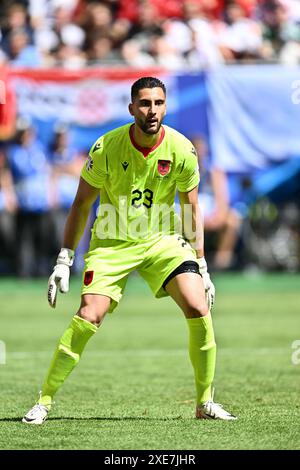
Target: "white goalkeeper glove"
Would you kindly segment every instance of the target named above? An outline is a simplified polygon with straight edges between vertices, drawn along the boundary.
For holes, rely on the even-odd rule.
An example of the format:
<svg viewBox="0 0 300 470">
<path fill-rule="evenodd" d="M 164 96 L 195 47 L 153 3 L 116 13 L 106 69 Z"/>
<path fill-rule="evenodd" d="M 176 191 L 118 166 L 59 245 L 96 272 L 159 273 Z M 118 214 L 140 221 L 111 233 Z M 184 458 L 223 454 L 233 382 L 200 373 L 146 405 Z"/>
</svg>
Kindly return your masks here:
<svg viewBox="0 0 300 470">
<path fill-rule="evenodd" d="M 57 289 L 59 288 L 60 292 L 64 293 L 68 292 L 69 288 L 69 284 L 70 268 L 73 264 L 74 258 L 74 251 L 67 248 L 62 248 L 57 258 L 56 264 L 54 268 L 53 272 L 49 278 L 48 285 L 48 302 L 51 307 L 55 309 L 56 305 Z"/>
<path fill-rule="evenodd" d="M 208 308 L 210 312 L 213 307 L 215 299 L 215 287 L 213 283 L 210 278 L 210 276 L 207 270 L 207 265 L 206 261 L 204 257 L 202 257 L 197 259 L 199 266 L 199 270 L 203 280 L 205 290 L 206 300 L 208 307 Z"/>
</svg>

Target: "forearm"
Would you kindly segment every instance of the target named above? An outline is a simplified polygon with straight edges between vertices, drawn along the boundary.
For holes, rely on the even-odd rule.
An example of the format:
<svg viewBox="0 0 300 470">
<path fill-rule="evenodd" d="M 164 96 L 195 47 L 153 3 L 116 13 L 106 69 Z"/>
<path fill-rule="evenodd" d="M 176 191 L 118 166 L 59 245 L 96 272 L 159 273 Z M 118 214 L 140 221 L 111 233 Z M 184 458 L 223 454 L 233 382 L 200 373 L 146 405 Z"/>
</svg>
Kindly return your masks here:
<svg viewBox="0 0 300 470">
<path fill-rule="evenodd" d="M 56 264 L 48 282 L 48 299 L 49 305 L 53 308 L 55 308 L 58 289 L 63 293 L 68 291 L 69 285 L 70 268 L 73 264 L 74 258 L 74 252 L 84 231 L 89 213 L 91 207 L 95 201 L 99 193 L 99 189 L 92 187 L 82 178 L 80 178 L 78 189 L 72 206 L 67 218 L 64 233 L 63 245 L 57 258 Z"/>
<path fill-rule="evenodd" d="M 200 258 L 204 256 L 204 233 L 203 222 L 201 213 L 198 203 L 197 206 L 193 208 L 192 207 L 193 215 L 193 230 L 195 230 L 195 248 L 197 256 L 197 258 Z"/>
<path fill-rule="evenodd" d="M 75 251 L 78 244 L 83 234 L 86 225 L 89 212 L 90 208 L 85 206 L 81 207 L 73 204 L 67 218 L 64 233 L 63 246 L 72 250 Z"/>
<path fill-rule="evenodd" d="M 200 209 L 198 204 L 185 204 L 181 206 L 183 226 L 183 232 L 184 236 L 189 242 L 195 250 L 198 258 L 204 257 L 204 239 L 203 224 Z"/>
<path fill-rule="evenodd" d="M 195 250 L 198 258 L 204 257 L 204 233 L 202 217 L 200 208 L 198 202 L 198 186 L 188 193 L 179 193 L 179 197 L 181 209 L 182 227 L 184 236 L 190 243 Z"/>
<path fill-rule="evenodd" d="M 97 198 L 99 194 L 99 189 L 92 187 L 82 178 L 80 178 L 78 189 L 72 206 L 67 218 L 64 233 L 63 247 L 75 251 L 80 239 L 83 234 L 86 224 L 90 209 Z"/>
</svg>

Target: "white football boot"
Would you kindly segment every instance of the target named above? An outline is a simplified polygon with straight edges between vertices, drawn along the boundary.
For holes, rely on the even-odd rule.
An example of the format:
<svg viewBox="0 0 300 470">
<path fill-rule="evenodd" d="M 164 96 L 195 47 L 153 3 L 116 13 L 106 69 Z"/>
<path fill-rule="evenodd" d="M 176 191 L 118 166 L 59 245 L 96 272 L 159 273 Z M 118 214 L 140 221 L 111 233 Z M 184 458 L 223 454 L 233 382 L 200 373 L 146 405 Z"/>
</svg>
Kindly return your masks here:
<svg viewBox="0 0 300 470">
<path fill-rule="evenodd" d="M 223 406 L 218 403 L 216 403 L 212 400 L 207 400 L 204 404 L 196 406 L 196 418 L 199 419 L 210 419 L 231 420 L 235 420 L 238 418 L 237 417 L 233 415 L 225 410 L 224 410 Z"/>
<path fill-rule="evenodd" d="M 46 406 L 39 404 L 35 404 L 28 412 L 23 418 L 22 421 L 23 423 L 40 425 L 41 424 L 46 420 L 49 410 Z"/>
<path fill-rule="evenodd" d="M 51 405 L 48 407 L 37 402 L 27 413 L 23 418 L 22 421 L 23 423 L 41 425 L 46 419 L 49 412 L 51 408 Z M 38 399 L 41 399 L 41 391 L 39 394 L 40 398 Z M 51 403 L 54 404 L 54 402 Z"/>
</svg>

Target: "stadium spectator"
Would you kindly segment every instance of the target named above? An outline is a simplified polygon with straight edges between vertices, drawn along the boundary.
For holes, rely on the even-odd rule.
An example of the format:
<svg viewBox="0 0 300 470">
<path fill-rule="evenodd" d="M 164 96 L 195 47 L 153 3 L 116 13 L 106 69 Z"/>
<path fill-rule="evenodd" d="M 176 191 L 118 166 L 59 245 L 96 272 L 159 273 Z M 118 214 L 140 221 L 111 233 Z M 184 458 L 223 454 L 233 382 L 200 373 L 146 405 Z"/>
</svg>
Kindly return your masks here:
<svg viewBox="0 0 300 470">
<path fill-rule="evenodd" d="M 270 1 L 263 2 L 259 5 L 258 14 L 262 20 L 263 26 L 263 36 L 264 40 L 271 44 L 273 52 L 274 59 L 278 54 L 284 43 L 284 39 L 283 32 L 288 21 L 288 17 L 286 9 L 276 0 L 268 0 Z"/>
<path fill-rule="evenodd" d="M 39 48 L 42 52 L 44 57 L 44 65 L 59 65 L 63 67 L 73 69 L 80 68 L 86 65 L 86 57 L 82 49 L 85 39 L 85 33 L 83 29 L 77 25 L 71 22 L 72 16 L 71 10 L 65 7 L 59 7 L 54 10 L 53 19 L 53 24 L 52 29 L 41 27 L 37 29 L 35 36 L 36 41 Z"/>
<path fill-rule="evenodd" d="M 282 64 L 286 65 L 290 65 L 294 66 L 300 64 L 300 31 L 299 29 L 295 30 L 295 31 L 293 36 L 290 36 L 289 40 L 282 48 L 279 54 L 279 60 Z"/>
<path fill-rule="evenodd" d="M 28 41 L 31 45 L 33 38 L 33 31 L 30 25 L 28 13 L 24 5 L 18 3 L 14 3 L 8 7 L 5 19 L 3 20 L 2 33 L 2 37 L 0 45 L 3 51 L 9 56 L 10 50 L 10 42 L 9 38 L 11 37 L 12 33 L 22 30 L 27 33 L 28 37 Z"/>
<path fill-rule="evenodd" d="M 184 22 L 172 19 L 173 20 L 167 20 L 163 22 L 162 26 L 164 34 L 164 38 L 165 40 L 181 57 L 191 49 L 192 41 L 192 32 L 190 26 L 184 23 Z"/>
<path fill-rule="evenodd" d="M 85 33 L 78 25 L 73 22 L 73 11 L 78 1 L 74 0 L 63 2 L 57 0 L 37 2 L 33 0 L 30 5 L 31 19 L 31 23 L 34 27 L 34 41 L 43 56 L 44 66 L 51 66 L 55 65 L 55 61 L 58 52 L 66 45 L 67 51 L 63 51 L 68 57 L 83 55 L 81 50 L 85 39 Z M 60 56 L 60 65 L 70 67 L 69 63 L 65 63 Z M 79 48 L 81 54 L 72 52 L 72 48 Z M 81 61 L 80 66 L 85 65 Z"/>
<path fill-rule="evenodd" d="M 113 23 L 113 18 L 112 13 L 110 9 L 106 4 L 93 2 L 88 4 L 86 8 L 86 13 L 83 22 L 82 26 L 86 34 L 85 50 L 89 51 L 93 47 L 93 43 L 97 38 L 101 37 L 109 39 L 111 34 L 111 31 Z"/>
<path fill-rule="evenodd" d="M 60 7 L 55 9 L 54 22 L 53 26 L 53 30 L 57 36 L 58 42 L 75 47 L 81 48 L 83 44 L 85 39 L 85 34 L 82 28 L 75 24 L 71 20 L 71 11 L 64 7 Z"/>
<path fill-rule="evenodd" d="M 155 65 L 155 60 L 148 52 L 142 51 L 139 42 L 134 40 L 128 40 L 123 43 L 121 50 L 121 55 L 126 65 L 133 67 L 143 68 L 150 67 Z"/>
<path fill-rule="evenodd" d="M 51 198 L 53 206 L 51 213 L 53 226 L 54 230 L 52 238 L 56 253 L 60 247 L 62 242 L 62 238 L 66 217 L 74 199 L 76 192 L 79 178 L 83 163 L 83 157 L 70 145 L 69 132 L 67 126 L 62 123 L 58 123 L 55 128 L 53 139 L 49 151 L 49 160 L 52 169 L 51 174 Z"/>
<path fill-rule="evenodd" d="M 50 192 L 50 169 L 43 146 L 35 136 L 31 122 L 26 118 L 18 118 L 16 140 L 7 146 L 7 156 L 12 175 L 17 197 L 18 207 L 16 223 L 18 240 L 17 239 L 18 250 L 16 250 L 16 260 L 17 274 L 22 277 L 45 275 L 49 268 L 49 249 L 49 234 L 51 230 L 49 211 L 51 205 Z"/>
<path fill-rule="evenodd" d="M 101 33 L 96 33 L 91 42 L 91 46 L 88 52 L 88 57 L 91 65 L 113 65 L 121 61 L 119 52 L 113 49 L 113 42 L 111 38 Z"/>
<path fill-rule="evenodd" d="M 86 65 L 87 63 L 86 59 L 86 55 L 78 48 L 74 46 L 68 45 L 61 43 L 58 47 L 56 51 L 55 58 L 55 64 L 62 67 L 66 69 L 80 69 Z"/>
<path fill-rule="evenodd" d="M 235 263 L 235 250 L 239 234 L 241 223 L 241 217 L 237 211 L 230 206 L 230 200 L 228 182 L 226 174 L 222 169 L 216 167 L 209 162 L 208 150 L 205 140 L 199 136 L 192 139 L 192 140 L 198 155 L 201 178 L 199 198 L 199 203 L 202 210 L 204 221 L 204 228 L 208 239 L 207 248 L 212 247 L 213 243 L 212 237 L 212 233 L 216 235 L 215 245 L 212 249 L 213 253 L 212 265 L 214 269 L 219 270 L 231 269 Z"/>
<path fill-rule="evenodd" d="M 16 235 L 14 214 L 15 214 L 17 207 L 17 201 L 13 184 L 10 170 L 8 167 L 4 151 L 2 147 L 0 150 L 0 244 L 1 248 L 0 257 L 0 273 L 10 274 L 14 273 L 15 269 L 14 256 L 15 258 L 15 235 Z"/>
<path fill-rule="evenodd" d="M 175 47 L 167 41 L 165 37 L 159 36 L 154 36 L 152 39 L 152 47 L 151 51 L 156 60 L 156 64 L 169 70 L 181 70 L 185 68 L 186 64 L 183 55 L 179 54 Z"/>
<path fill-rule="evenodd" d="M 199 68 L 210 68 L 223 63 L 224 61 L 223 55 L 219 43 L 219 36 L 226 26 L 224 22 L 220 21 L 209 21 L 205 16 L 199 4 L 191 1 L 184 4 L 184 18 L 192 32 L 192 50 L 187 55 L 192 53 L 194 66 L 195 69 L 197 62 L 197 58 L 199 61 Z"/>
<path fill-rule="evenodd" d="M 79 68 L 86 65 L 105 65 L 113 63 L 137 64 L 151 62 L 142 54 L 148 54 L 159 64 L 169 56 L 171 61 L 165 63 L 171 70 L 180 67 L 194 70 L 213 67 L 224 62 L 234 62 L 254 60 L 277 61 L 294 64 L 299 61 L 299 27 L 300 9 L 297 0 L 129 0 L 100 0 L 33 0 L 13 2 L 8 0 L 4 2 L 0 17 L 0 39 L 0 62 L 10 61 L 22 66 L 60 66 L 70 68 Z M 138 49 L 138 59 L 134 60 L 133 51 Z M 122 47 L 129 40 L 135 40 L 135 47 L 132 42 Z M 21 41 L 20 30 L 24 33 Z M 25 44 L 18 44 L 23 42 L 26 34 Z M 16 57 L 21 55 L 16 63 Z"/>
<path fill-rule="evenodd" d="M 152 45 L 153 37 L 163 36 L 163 31 L 159 20 L 157 14 L 157 9 L 151 4 L 145 3 L 141 3 L 138 7 L 138 15 L 137 22 L 133 24 L 129 31 L 128 35 L 129 39 L 132 39 L 138 42 L 142 51 L 150 53 L 152 52 Z"/>
<path fill-rule="evenodd" d="M 29 35 L 25 29 L 18 29 L 20 30 L 15 30 L 9 33 L 8 42 L 8 56 L 10 60 L 10 65 L 17 67 L 26 67 L 30 68 L 39 67 L 42 63 L 42 59 L 40 54 L 35 45 L 29 44 Z"/>
<path fill-rule="evenodd" d="M 226 59 L 230 61 L 238 59 L 257 59 L 261 57 L 263 41 L 261 27 L 259 23 L 247 17 L 245 11 L 241 5 L 237 3 L 230 3 L 225 10 L 225 14 L 228 24 L 221 34 L 219 39 L 223 54 Z"/>
<path fill-rule="evenodd" d="M 299 18 L 297 15 L 297 9 L 293 14 L 293 10 L 290 8 L 291 4 L 284 2 L 269 1 L 260 5 L 260 12 L 263 22 L 263 35 L 265 44 L 268 44 L 271 50 L 271 57 L 274 59 L 278 58 L 281 62 L 286 64 L 295 65 L 299 62 L 300 56 L 300 45 Z"/>
<path fill-rule="evenodd" d="M 70 17 L 75 17 L 77 10 L 79 6 L 80 0 L 28 0 L 28 9 L 30 16 L 32 26 L 36 29 L 44 29 L 51 28 L 53 25 L 56 8 L 63 8 L 69 12 Z"/>
</svg>

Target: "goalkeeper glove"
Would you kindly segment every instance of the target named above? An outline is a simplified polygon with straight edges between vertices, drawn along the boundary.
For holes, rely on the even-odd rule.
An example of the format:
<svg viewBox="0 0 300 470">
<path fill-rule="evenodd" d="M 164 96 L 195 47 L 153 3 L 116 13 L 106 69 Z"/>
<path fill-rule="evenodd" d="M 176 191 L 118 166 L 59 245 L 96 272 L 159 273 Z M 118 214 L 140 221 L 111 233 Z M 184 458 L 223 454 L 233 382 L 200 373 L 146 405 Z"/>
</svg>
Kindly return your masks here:
<svg viewBox="0 0 300 470">
<path fill-rule="evenodd" d="M 74 251 L 67 248 L 62 248 L 57 258 L 56 264 L 54 268 L 53 272 L 49 278 L 48 285 L 48 302 L 51 307 L 55 309 L 56 305 L 57 289 L 59 288 L 60 292 L 64 293 L 68 292 L 69 288 L 69 284 L 70 268 L 73 264 L 74 258 Z"/>
<path fill-rule="evenodd" d="M 206 261 L 204 257 L 202 257 L 197 259 L 199 266 L 199 271 L 202 277 L 204 285 L 205 291 L 206 301 L 210 312 L 213 307 L 215 299 L 215 287 L 213 283 L 210 278 L 210 276 L 207 270 L 207 265 Z"/>
</svg>

